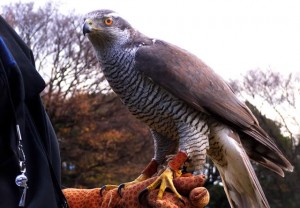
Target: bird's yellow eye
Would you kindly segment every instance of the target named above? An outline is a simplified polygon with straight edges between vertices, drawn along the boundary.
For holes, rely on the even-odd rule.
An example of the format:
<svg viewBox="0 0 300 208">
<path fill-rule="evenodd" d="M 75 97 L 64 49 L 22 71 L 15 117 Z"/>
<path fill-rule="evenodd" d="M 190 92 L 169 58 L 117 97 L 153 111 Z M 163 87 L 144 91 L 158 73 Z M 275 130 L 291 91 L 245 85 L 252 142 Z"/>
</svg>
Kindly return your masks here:
<svg viewBox="0 0 300 208">
<path fill-rule="evenodd" d="M 105 25 L 110 26 L 113 24 L 113 19 L 110 17 L 106 18 L 104 21 Z"/>
</svg>

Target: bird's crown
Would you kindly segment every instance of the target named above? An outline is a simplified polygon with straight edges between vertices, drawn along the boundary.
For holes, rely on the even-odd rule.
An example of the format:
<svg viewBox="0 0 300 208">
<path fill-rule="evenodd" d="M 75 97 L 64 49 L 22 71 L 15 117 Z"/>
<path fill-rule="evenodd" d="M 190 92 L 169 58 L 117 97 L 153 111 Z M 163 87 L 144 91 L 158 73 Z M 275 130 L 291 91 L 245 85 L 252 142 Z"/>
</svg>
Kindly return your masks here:
<svg viewBox="0 0 300 208">
<path fill-rule="evenodd" d="M 88 37 L 92 43 L 96 41 L 105 45 L 105 43 L 119 43 L 117 44 L 123 43 L 127 41 L 130 35 L 130 31 L 133 29 L 130 24 L 119 15 L 115 12 L 111 10 L 96 10 L 85 15 L 84 23 L 83 28 L 83 35 L 88 34 Z"/>
</svg>

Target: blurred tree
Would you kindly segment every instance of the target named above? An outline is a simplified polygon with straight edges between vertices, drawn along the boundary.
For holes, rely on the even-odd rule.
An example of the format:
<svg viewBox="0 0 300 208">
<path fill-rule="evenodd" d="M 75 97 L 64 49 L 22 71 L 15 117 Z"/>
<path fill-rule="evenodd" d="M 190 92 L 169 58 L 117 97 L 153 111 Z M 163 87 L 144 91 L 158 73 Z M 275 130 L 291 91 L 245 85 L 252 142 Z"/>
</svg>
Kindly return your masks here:
<svg viewBox="0 0 300 208">
<path fill-rule="evenodd" d="M 19 3 L 11 4 L 2 8 L 2 15 L 7 21 L 18 33 L 28 46 L 32 49 L 36 64 L 37 69 L 42 75 L 46 82 L 47 86 L 43 94 L 45 105 L 51 118 L 57 113 L 55 109 L 59 109 L 60 101 L 71 96 L 78 91 L 86 91 L 93 92 L 105 89 L 98 87 L 100 85 L 104 86 L 102 72 L 97 67 L 97 62 L 94 57 L 93 50 L 87 40 L 82 34 L 81 30 L 83 18 L 74 14 L 63 15 L 58 10 L 57 6 L 50 2 L 46 4 L 42 7 L 36 8 L 33 2 L 30 3 Z"/>
<path fill-rule="evenodd" d="M 130 181 L 137 177 L 153 155 L 153 143 L 148 129 L 133 117 L 114 94 L 77 94 L 70 98 L 66 99 L 61 107 L 61 113 L 52 119 L 57 130 L 57 134 L 60 139 L 61 149 L 63 178 L 64 184 L 70 187 L 98 187 L 107 183 L 118 184 L 124 182 Z"/>
<path fill-rule="evenodd" d="M 300 146 L 299 142 L 300 136 L 299 104 L 300 100 L 299 91 L 300 93 L 300 78 L 292 74 L 285 76 L 270 70 L 264 71 L 258 69 L 256 70 L 251 70 L 245 74 L 243 81 L 231 81 L 230 85 L 237 94 L 248 100 L 246 103 L 258 120 L 263 129 L 273 138 L 275 139 L 278 145 L 288 157 L 290 161 L 294 166 L 294 173 L 286 173 L 286 177 L 283 178 L 272 172 L 256 164 L 255 169 L 271 207 L 299 207 L 300 203 L 300 184 L 294 182 L 300 180 Z M 258 106 L 262 107 L 267 106 L 261 109 L 267 110 L 268 115 L 277 115 L 277 121 L 272 120 L 261 114 L 259 110 L 253 105 L 250 103 L 254 103 Z"/>
<path fill-rule="evenodd" d="M 290 74 L 286 76 L 277 72 L 270 70 L 271 69 L 264 71 L 258 69 L 254 70 L 251 70 L 246 73 L 242 81 L 233 80 L 230 84 L 232 88 L 235 92 L 246 100 L 248 100 L 261 108 L 262 110 L 267 112 L 269 116 L 273 116 L 272 119 L 276 121 L 283 134 L 288 136 L 290 139 L 284 141 L 289 143 L 284 145 L 289 145 L 288 153 L 291 158 L 295 152 L 295 146 L 299 143 L 300 125 L 300 120 L 298 115 L 300 114 L 300 79 L 299 74 Z"/>
</svg>

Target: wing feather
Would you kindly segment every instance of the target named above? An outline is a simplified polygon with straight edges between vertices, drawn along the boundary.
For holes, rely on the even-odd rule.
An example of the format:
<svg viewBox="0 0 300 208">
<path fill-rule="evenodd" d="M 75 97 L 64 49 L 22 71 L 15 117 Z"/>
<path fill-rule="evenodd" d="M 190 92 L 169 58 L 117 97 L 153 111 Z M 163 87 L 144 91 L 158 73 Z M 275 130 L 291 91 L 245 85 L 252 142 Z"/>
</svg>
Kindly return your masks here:
<svg viewBox="0 0 300 208">
<path fill-rule="evenodd" d="M 243 103 L 238 100 L 226 82 L 209 67 L 195 56 L 192 54 L 176 46 L 160 41 L 156 41 L 154 45 L 142 47 L 137 51 L 136 58 L 136 68 L 155 82 L 163 87 L 171 93 L 187 102 L 198 110 L 203 110 L 215 117 L 217 117 L 241 127 L 247 128 L 250 125 L 257 124 L 258 122 L 249 109 Z"/>
<path fill-rule="evenodd" d="M 257 120 L 247 106 L 243 102 L 239 101 L 227 83 L 208 66 L 194 55 L 174 45 L 158 40 L 139 48 L 136 54 L 135 61 L 136 70 L 138 70 L 154 82 L 158 84 L 175 96 L 185 101 L 197 110 L 208 113 L 217 120 L 222 122 L 241 132 L 251 139 L 255 140 L 254 144 L 266 149 L 264 152 L 269 152 L 263 159 L 251 152 L 251 148 L 245 149 L 252 159 L 259 158 L 258 162 L 265 160 L 263 165 L 267 165 L 269 160 L 273 164 L 279 162 L 281 168 L 292 171 L 293 167 L 278 148 L 274 141 L 260 127 Z M 270 168 L 278 173 L 278 169 L 274 168 L 270 164 Z"/>
</svg>

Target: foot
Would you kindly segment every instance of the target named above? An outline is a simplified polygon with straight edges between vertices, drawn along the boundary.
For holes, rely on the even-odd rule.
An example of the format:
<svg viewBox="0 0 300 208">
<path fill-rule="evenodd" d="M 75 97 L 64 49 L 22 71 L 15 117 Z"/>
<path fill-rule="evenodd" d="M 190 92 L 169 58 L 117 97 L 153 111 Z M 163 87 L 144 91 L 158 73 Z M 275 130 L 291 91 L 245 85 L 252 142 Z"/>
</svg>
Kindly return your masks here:
<svg viewBox="0 0 300 208">
<path fill-rule="evenodd" d="M 176 173 L 168 167 L 156 180 L 140 193 L 140 195 L 143 195 L 145 193 L 155 189 L 156 188 L 160 185 L 159 191 L 157 197 L 157 199 L 161 200 L 166 189 L 167 188 L 168 188 L 183 202 L 182 197 L 178 192 L 175 187 L 173 181 L 174 175 L 178 176 L 177 177 L 181 174 L 179 173 L 180 172 Z"/>
<path fill-rule="evenodd" d="M 183 202 L 182 197 L 178 192 L 175 187 L 173 183 L 173 178 L 181 176 L 182 172 L 181 174 L 180 168 L 184 163 L 187 159 L 187 154 L 184 152 L 180 151 L 168 162 L 168 166 L 166 169 L 155 181 L 142 191 L 139 195 L 139 200 L 140 202 L 144 194 L 156 188 L 160 185 L 160 186 L 158 194 L 157 199 L 161 200 L 166 189 L 167 188 L 168 188 L 176 195 L 179 200 Z"/>
<path fill-rule="evenodd" d="M 143 174 L 142 174 L 133 181 L 125 183 L 120 184 L 118 187 L 118 193 L 121 198 L 122 196 L 122 189 L 123 189 L 127 187 L 143 181 L 148 179 L 149 177 Z"/>
<path fill-rule="evenodd" d="M 107 190 L 108 191 L 113 189 L 118 188 L 118 185 L 103 185 L 100 189 L 100 195 L 103 196 L 103 191 Z"/>
<path fill-rule="evenodd" d="M 123 183 L 119 185 L 105 185 L 100 188 L 100 193 L 101 197 L 103 194 L 102 194 L 104 190 L 111 190 L 116 188 L 118 189 L 118 193 L 121 198 L 122 196 L 122 189 L 126 187 L 140 182 L 145 180 L 149 178 L 149 177 L 145 176 L 147 175 L 141 174 L 139 177 L 134 180 L 130 182 Z"/>
<path fill-rule="evenodd" d="M 101 187 L 100 192 L 101 197 L 104 190 L 110 190 L 116 188 L 118 188 L 118 193 L 121 198 L 122 196 L 122 189 L 132 185 L 143 181 L 151 177 L 157 171 L 158 163 L 155 161 L 157 160 L 152 159 L 146 167 L 142 172 L 140 176 L 138 177 L 133 181 L 125 183 L 120 184 L 119 186 L 115 185 L 105 185 Z"/>
</svg>

